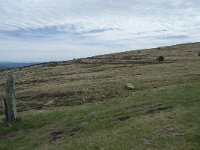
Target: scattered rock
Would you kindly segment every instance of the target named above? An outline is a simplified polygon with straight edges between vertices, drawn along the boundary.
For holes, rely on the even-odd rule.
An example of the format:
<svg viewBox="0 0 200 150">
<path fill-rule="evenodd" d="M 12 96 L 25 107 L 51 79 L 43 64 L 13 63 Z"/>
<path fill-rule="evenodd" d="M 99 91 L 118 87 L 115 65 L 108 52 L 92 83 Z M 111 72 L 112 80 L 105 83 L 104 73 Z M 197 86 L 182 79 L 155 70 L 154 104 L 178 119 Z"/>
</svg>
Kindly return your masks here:
<svg viewBox="0 0 200 150">
<path fill-rule="evenodd" d="M 54 102 L 54 100 L 50 100 L 52 101 L 48 101 L 45 105 L 45 106 L 49 106 L 53 104 Z"/>
<path fill-rule="evenodd" d="M 133 85 L 129 83 L 125 83 L 125 85 L 124 85 L 127 90 L 134 90 L 136 87 Z"/>
</svg>

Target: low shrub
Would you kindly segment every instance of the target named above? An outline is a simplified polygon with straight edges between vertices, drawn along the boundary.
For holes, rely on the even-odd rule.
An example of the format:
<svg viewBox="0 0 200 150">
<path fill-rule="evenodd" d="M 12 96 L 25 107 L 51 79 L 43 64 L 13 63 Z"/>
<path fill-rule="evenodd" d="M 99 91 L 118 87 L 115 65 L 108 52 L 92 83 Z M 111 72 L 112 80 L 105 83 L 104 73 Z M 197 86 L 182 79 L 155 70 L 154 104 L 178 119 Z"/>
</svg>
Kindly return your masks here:
<svg viewBox="0 0 200 150">
<path fill-rule="evenodd" d="M 159 56 L 156 60 L 160 62 L 164 61 L 164 56 Z"/>
</svg>

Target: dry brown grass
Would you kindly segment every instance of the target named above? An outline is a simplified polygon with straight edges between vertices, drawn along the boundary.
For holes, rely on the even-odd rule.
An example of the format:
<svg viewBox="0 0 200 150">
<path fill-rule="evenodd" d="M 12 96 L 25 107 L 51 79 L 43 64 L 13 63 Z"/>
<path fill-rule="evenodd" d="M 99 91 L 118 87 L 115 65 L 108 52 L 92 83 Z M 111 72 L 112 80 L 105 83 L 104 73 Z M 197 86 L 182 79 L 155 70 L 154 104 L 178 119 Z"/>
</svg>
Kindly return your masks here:
<svg viewBox="0 0 200 150">
<path fill-rule="evenodd" d="M 136 91 L 141 91 L 146 89 L 155 88 L 195 81 L 196 79 L 200 79 L 200 71 L 199 66 L 200 62 L 200 58 L 197 54 L 200 49 L 200 43 L 195 43 L 193 44 L 186 44 L 152 49 L 140 50 L 140 52 L 136 51 L 129 51 L 121 53 L 111 54 L 64 62 L 60 62 L 36 65 L 37 66 L 28 67 L 21 69 L 14 69 L 0 72 L 0 99 L 4 98 L 5 88 L 5 80 L 9 73 L 16 75 L 17 80 L 16 85 L 16 89 L 18 105 L 18 111 L 21 111 L 33 109 L 42 109 L 46 107 L 45 104 L 50 101 L 53 101 L 52 106 L 59 106 L 74 105 L 86 103 L 91 103 L 97 101 L 104 101 L 114 97 L 119 97 L 130 93 L 123 86 L 126 81 L 136 86 Z M 165 56 L 165 61 L 161 62 L 155 61 L 158 56 Z M 0 109 L 2 112 L 2 104 L 0 104 Z"/>
</svg>

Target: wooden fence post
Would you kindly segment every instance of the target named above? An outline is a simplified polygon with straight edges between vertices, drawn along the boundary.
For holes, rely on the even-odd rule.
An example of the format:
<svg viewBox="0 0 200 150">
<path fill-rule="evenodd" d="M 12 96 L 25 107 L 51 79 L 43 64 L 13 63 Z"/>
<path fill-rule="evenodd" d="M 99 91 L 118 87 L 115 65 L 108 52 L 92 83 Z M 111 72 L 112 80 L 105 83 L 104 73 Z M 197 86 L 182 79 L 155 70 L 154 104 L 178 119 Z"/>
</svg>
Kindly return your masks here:
<svg viewBox="0 0 200 150">
<path fill-rule="evenodd" d="M 4 100 L 5 113 L 6 119 L 7 122 L 10 123 L 16 120 L 16 102 L 15 87 L 15 78 L 14 76 L 10 76 L 7 78 L 6 85 L 6 98 Z"/>
</svg>

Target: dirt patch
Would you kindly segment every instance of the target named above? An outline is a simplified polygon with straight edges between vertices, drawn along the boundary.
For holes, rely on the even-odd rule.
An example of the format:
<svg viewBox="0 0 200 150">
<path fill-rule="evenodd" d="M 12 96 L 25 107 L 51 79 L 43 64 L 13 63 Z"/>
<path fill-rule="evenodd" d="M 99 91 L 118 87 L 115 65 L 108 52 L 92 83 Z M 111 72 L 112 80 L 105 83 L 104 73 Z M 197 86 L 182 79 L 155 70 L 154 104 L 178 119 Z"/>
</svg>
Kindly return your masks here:
<svg viewBox="0 0 200 150">
<path fill-rule="evenodd" d="M 55 131 L 51 133 L 52 139 L 54 141 L 55 141 L 63 137 L 63 131 Z"/>
<path fill-rule="evenodd" d="M 34 110 L 40 110 L 44 108 L 43 105 L 44 107 L 44 105 L 40 103 L 36 103 L 32 102 L 30 103 L 21 103 L 17 104 L 17 112 L 21 112 L 31 110 L 29 109 Z"/>
<path fill-rule="evenodd" d="M 51 81 L 48 79 L 32 79 L 30 80 L 24 80 L 16 82 L 16 85 L 31 84 L 34 83 L 34 84 L 39 83 L 43 83 Z M 52 79 L 50 80 L 54 80 L 56 79 Z"/>
<path fill-rule="evenodd" d="M 131 117 L 129 116 L 125 116 L 127 115 L 123 116 L 120 116 L 116 117 L 116 120 L 123 121 L 125 121 L 129 119 Z"/>
<path fill-rule="evenodd" d="M 146 110 L 145 111 L 145 115 L 150 114 L 154 114 L 159 113 L 166 110 L 172 109 L 172 106 L 171 105 L 157 104 L 158 105 L 150 106 L 151 107 Z"/>
<path fill-rule="evenodd" d="M 62 92 L 46 93 L 42 93 L 35 95 L 28 96 L 18 97 L 18 99 L 20 99 L 22 101 L 27 101 L 25 100 L 29 101 L 31 98 L 31 100 L 36 99 L 41 99 L 54 98 L 63 97 L 61 98 L 66 97 L 72 97 L 78 95 L 80 95 L 84 92 L 80 91 L 65 91 L 67 92 Z"/>
<path fill-rule="evenodd" d="M 151 102 L 143 102 L 141 103 L 140 103 L 128 106 L 129 107 L 125 107 L 125 111 L 128 112 L 132 112 L 132 110 L 136 111 L 136 110 L 140 109 L 139 110 L 143 109 L 148 108 L 151 106 L 155 105 L 155 103 Z"/>
</svg>

